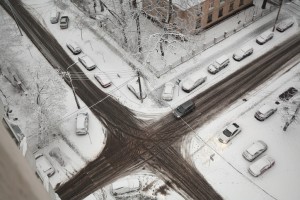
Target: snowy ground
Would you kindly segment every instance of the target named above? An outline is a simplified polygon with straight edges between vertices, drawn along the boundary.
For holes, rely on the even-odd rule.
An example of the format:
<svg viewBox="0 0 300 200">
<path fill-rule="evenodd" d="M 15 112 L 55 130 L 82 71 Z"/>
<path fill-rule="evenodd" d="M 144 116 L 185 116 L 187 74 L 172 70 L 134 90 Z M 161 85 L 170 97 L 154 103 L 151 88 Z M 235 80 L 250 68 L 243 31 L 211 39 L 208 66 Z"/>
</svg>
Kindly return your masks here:
<svg viewBox="0 0 300 200">
<path fill-rule="evenodd" d="M 283 129 L 286 112 L 284 109 L 285 103 L 279 100 L 278 96 L 283 92 L 290 87 L 294 87 L 300 90 L 300 66 L 298 57 L 297 65 L 289 71 L 281 76 L 278 75 L 250 93 L 245 95 L 247 101 L 239 100 L 216 118 L 209 123 L 199 129 L 194 131 L 188 141 L 183 145 L 183 149 L 190 149 L 187 157 L 191 157 L 195 165 L 198 169 L 224 198 L 232 200 L 237 199 L 265 199 L 296 200 L 300 198 L 300 193 L 298 187 L 300 183 L 299 176 L 300 160 L 298 154 L 300 148 L 298 144 L 300 140 L 299 129 L 300 131 L 300 125 L 299 121 L 294 122 L 284 133 Z M 275 159 L 275 164 L 273 168 L 256 178 L 250 175 L 247 170 L 251 163 L 245 160 L 242 156 L 242 152 L 252 143 L 257 140 L 263 140 L 268 145 L 268 149 L 263 155 L 267 154 Z M 218 136 L 224 127 L 231 122 L 235 122 L 241 126 L 242 132 L 234 138 L 227 144 L 223 144 L 218 141 Z M 254 118 L 255 113 L 263 104 L 269 104 L 278 108 L 277 112 L 265 121 L 261 122 Z M 275 104 L 276 100 L 281 103 L 279 105 Z"/>
<path fill-rule="evenodd" d="M 82 32 L 83 36 L 81 40 L 81 31 L 76 27 L 75 21 L 84 15 L 73 4 L 68 3 L 66 7 L 57 7 L 52 1 L 42 0 L 26 0 L 25 3 L 30 10 L 57 39 L 76 63 L 79 56 L 72 55 L 65 45 L 65 41 L 71 38 L 79 43 L 84 53 L 90 56 L 99 67 L 90 73 L 81 65 L 83 72 L 92 80 L 96 82 L 92 75 L 101 71 L 105 71 L 113 81 L 113 86 L 103 90 L 114 96 L 121 103 L 136 111 L 138 116 L 145 119 L 159 117 L 187 99 L 194 96 L 233 72 L 279 44 L 292 35 L 299 34 L 299 27 L 297 23 L 290 29 L 283 34 L 276 32 L 274 38 L 262 47 L 255 43 L 255 38 L 262 32 L 271 28 L 275 13 L 269 15 L 258 21 L 185 63 L 158 79 L 146 69 L 141 66 L 129 55 L 118 47 L 106 34 L 101 32 L 94 21 L 84 17 L 85 25 Z M 295 133 L 299 129 L 299 125 L 292 125 L 286 133 L 282 133 L 282 123 L 279 110 L 276 114 L 266 121 L 261 123 L 255 120 L 253 116 L 258 107 L 267 102 L 273 102 L 281 92 L 291 85 L 296 85 L 300 89 L 299 83 L 296 78 L 290 79 L 298 71 L 294 70 L 277 80 L 273 85 L 270 81 L 260 88 L 252 92 L 246 97 L 249 101 L 238 100 L 236 104 L 231 107 L 219 118 L 197 131 L 197 136 L 192 140 L 190 153 L 197 167 L 202 173 L 226 199 L 241 199 L 242 192 L 236 192 L 248 189 L 249 199 L 271 199 L 271 195 L 281 200 L 288 195 L 289 199 L 299 199 L 300 195 L 296 188 L 299 184 L 297 170 L 299 166 L 296 155 L 297 149 L 296 143 L 299 139 Z M 55 167 L 57 173 L 49 179 L 53 186 L 66 180 L 83 167 L 89 160 L 93 160 L 101 151 L 105 144 L 105 131 L 101 125 L 84 104 L 80 102 L 83 107 L 83 111 L 89 112 L 90 118 L 90 135 L 79 136 L 75 135 L 75 120 L 77 109 L 70 88 L 66 85 L 67 92 L 65 103 L 67 112 L 61 119 L 61 131 L 64 138 L 58 138 L 52 142 L 42 151 Z M 247 171 L 249 163 L 240 156 L 245 147 L 257 139 L 262 139 L 269 145 L 269 149 L 266 153 L 274 157 L 276 161 L 275 166 L 259 178 L 252 178 Z M 173 101 L 167 103 L 160 100 L 162 86 L 165 82 L 178 80 L 193 72 L 200 70 L 207 76 L 207 82 L 189 94 L 185 93 L 176 85 Z M 126 88 L 126 83 L 132 79 L 136 73 L 128 64 L 128 60 L 135 64 L 143 73 L 146 77 L 149 94 L 143 104 Z M 237 121 L 242 127 L 243 131 L 227 145 L 222 145 L 216 140 L 217 134 L 230 121 Z M 33 66 L 31 62 L 44 59 L 38 51 L 27 38 L 23 37 L 23 43 L 24 51 L 15 58 L 21 63 L 26 63 L 26 66 Z M 216 75 L 208 74 L 206 67 L 218 57 L 224 54 L 228 55 L 230 59 L 230 65 Z M 58 24 L 51 24 L 49 20 L 50 10 L 59 10 L 71 18 L 69 29 L 61 30 Z M 254 54 L 240 62 L 235 62 L 231 57 L 234 51 L 246 43 L 254 47 Z M 62 158 L 65 162 L 61 165 L 54 157 L 49 155 L 50 150 L 60 148 Z M 170 192 L 169 196 L 156 196 L 160 199 L 181 199 L 175 192 Z M 296 183 L 283 190 L 281 188 L 291 182 Z M 203 139 L 213 150 L 203 145 Z M 221 29 L 222 24 L 216 26 L 215 31 Z M 214 161 L 210 161 L 209 157 L 214 153 Z M 283 145 L 285 148 L 276 148 L 278 144 Z M 286 11 L 283 17 L 290 17 Z M 109 188 L 104 188 L 108 196 Z M 282 165 L 289 162 L 294 165 Z M 28 59 L 33 55 L 35 59 Z M 121 58 L 123 53 L 126 58 Z M 277 172 L 278 176 L 273 175 Z"/>
</svg>

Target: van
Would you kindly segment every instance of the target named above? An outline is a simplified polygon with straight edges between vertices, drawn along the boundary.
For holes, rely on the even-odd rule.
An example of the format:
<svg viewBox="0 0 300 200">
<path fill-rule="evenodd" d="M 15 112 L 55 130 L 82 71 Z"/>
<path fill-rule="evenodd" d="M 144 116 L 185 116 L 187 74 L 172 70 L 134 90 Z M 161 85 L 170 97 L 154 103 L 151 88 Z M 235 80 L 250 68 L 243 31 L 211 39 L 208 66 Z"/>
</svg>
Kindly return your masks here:
<svg viewBox="0 0 300 200">
<path fill-rule="evenodd" d="M 173 112 L 173 113 L 175 117 L 175 118 L 179 119 L 183 117 L 194 110 L 195 108 L 195 103 L 193 101 L 189 100 L 187 101 L 176 108 Z"/>
<path fill-rule="evenodd" d="M 50 15 L 50 21 L 53 25 L 54 24 L 58 23 L 60 16 L 60 12 L 56 11 L 52 11 Z"/>
<path fill-rule="evenodd" d="M 214 63 L 208 66 L 208 72 L 212 73 L 210 74 L 215 74 L 227 66 L 229 63 L 230 62 L 228 57 L 225 55 L 222 56 L 217 59 L 216 59 Z"/>
<path fill-rule="evenodd" d="M 272 108 L 272 107 L 268 105 L 265 105 L 261 107 L 255 114 L 255 118 L 260 121 L 263 121 L 269 117 L 277 111 L 277 108 Z"/>
</svg>

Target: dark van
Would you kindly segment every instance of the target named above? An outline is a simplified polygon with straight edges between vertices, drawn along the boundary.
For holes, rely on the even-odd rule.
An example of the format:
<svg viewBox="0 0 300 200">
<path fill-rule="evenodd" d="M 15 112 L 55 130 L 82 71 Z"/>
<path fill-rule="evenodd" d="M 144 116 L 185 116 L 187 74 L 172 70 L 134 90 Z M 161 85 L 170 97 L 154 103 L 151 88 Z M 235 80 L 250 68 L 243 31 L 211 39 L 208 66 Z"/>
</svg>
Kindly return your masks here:
<svg viewBox="0 0 300 200">
<path fill-rule="evenodd" d="M 189 100 L 187 101 L 176 108 L 173 112 L 173 113 L 175 117 L 175 118 L 179 119 L 184 116 L 191 112 L 195 109 L 195 105 L 193 101 Z"/>
</svg>

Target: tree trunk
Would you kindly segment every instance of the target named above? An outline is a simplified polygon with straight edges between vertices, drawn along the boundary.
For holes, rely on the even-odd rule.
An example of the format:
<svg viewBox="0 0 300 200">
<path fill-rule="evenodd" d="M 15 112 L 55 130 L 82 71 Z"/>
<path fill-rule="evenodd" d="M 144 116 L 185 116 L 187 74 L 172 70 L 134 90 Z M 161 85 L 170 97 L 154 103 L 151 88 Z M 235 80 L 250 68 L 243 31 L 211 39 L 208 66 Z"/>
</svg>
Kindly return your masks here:
<svg viewBox="0 0 300 200">
<path fill-rule="evenodd" d="M 163 43 L 163 39 L 161 37 L 160 42 L 160 48 L 161 56 L 164 56 Z"/>
<path fill-rule="evenodd" d="M 138 50 L 141 54 L 142 51 L 141 40 L 140 23 L 139 18 L 139 14 L 137 12 L 137 2 L 136 0 L 132 0 L 132 5 L 134 9 L 134 17 L 136 21 L 138 38 L 137 37 L 138 41 L 137 40 L 138 44 Z"/>
<path fill-rule="evenodd" d="M 125 13 L 123 7 L 123 0 L 119 0 L 121 12 L 121 16 L 123 21 L 127 21 L 125 19 Z M 125 24 L 121 24 L 122 28 L 121 26 L 122 30 L 122 32 L 124 39 L 124 43 L 126 47 L 128 42 L 125 32 Z"/>
<path fill-rule="evenodd" d="M 99 0 L 100 8 L 101 8 L 101 12 L 105 11 L 104 10 L 104 6 L 102 0 Z"/>
<path fill-rule="evenodd" d="M 173 9 L 172 0 L 169 0 L 168 9 L 168 14 L 166 22 L 168 25 L 170 23 L 173 11 Z"/>
</svg>

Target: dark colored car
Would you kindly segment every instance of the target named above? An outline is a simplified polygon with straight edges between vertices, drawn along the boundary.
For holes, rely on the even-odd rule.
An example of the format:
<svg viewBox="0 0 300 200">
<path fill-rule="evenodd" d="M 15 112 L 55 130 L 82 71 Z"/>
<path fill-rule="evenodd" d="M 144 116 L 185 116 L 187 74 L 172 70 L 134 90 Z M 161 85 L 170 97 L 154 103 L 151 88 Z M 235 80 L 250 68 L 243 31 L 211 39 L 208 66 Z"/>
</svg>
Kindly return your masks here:
<svg viewBox="0 0 300 200">
<path fill-rule="evenodd" d="M 293 97 L 298 91 L 296 88 L 292 87 L 290 87 L 290 88 L 281 94 L 279 96 L 280 99 L 284 101 L 287 101 Z"/>
<path fill-rule="evenodd" d="M 193 101 L 189 100 L 187 101 L 176 108 L 173 112 L 173 113 L 175 117 L 175 118 L 179 119 L 191 112 L 195 109 L 195 105 Z"/>
<path fill-rule="evenodd" d="M 62 16 L 60 19 L 60 27 L 61 29 L 65 29 L 68 28 L 69 18 L 68 16 Z"/>
</svg>

